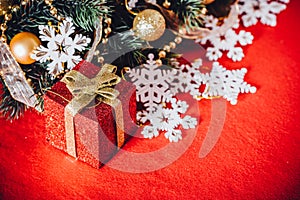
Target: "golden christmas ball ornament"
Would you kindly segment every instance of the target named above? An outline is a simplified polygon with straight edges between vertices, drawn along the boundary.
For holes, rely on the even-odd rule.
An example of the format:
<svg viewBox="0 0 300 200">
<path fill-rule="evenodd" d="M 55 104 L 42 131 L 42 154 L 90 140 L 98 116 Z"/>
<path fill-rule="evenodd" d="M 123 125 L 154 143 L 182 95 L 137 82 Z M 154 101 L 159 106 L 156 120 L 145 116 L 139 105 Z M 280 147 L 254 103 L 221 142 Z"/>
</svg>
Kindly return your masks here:
<svg viewBox="0 0 300 200">
<path fill-rule="evenodd" d="M 162 14 L 159 12 L 155 10 L 151 9 L 147 9 L 143 11 L 139 13 L 138 13 L 133 22 L 133 30 L 137 36 L 144 40 L 149 41 L 153 41 L 159 39 L 164 33 L 166 27 L 166 23 L 164 18 Z"/>
<path fill-rule="evenodd" d="M 12 39 L 9 45 L 12 53 L 17 62 L 21 64 L 31 64 L 35 62 L 35 60 L 30 57 L 32 53 L 37 47 L 41 45 L 41 43 L 38 37 L 35 35 L 29 32 L 23 32 L 16 34 Z"/>
</svg>

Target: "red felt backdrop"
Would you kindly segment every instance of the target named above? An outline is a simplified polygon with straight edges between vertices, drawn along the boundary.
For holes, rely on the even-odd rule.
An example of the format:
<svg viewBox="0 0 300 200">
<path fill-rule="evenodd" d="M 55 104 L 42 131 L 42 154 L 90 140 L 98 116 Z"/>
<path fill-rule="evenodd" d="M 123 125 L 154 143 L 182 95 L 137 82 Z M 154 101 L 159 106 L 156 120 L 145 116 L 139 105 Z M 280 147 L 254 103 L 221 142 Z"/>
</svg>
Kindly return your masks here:
<svg viewBox="0 0 300 200">
<path fill-rule="evenodd" d="M 1 120 L 0 139 L 0 199 L 129 199 L 160 199 L 164 198 L 177 199 L 300 199 L 300 114 L 299 110 L 300 98 L 299 89 L 300 85 L 299 44 L 299 17 L 300 1 L 292 0 L 286 11 L 278 15 L 278 26 L 274 28 L 260 25 L 245 29 L 252 32 L 255 38 L 253 45 L 244 48 L 246 56 L 241 63 L 233 63 L 224 58 L 220 62 L 225 66 L 231 69 L 245 67 L 249 70 L 245 81 L 257 86 L 258 90 L 256 94 L 241 95 L 237 106 L 227 106 L 226 121 L 220 138 L 213 150 L 207 157 L 199 159 L 199 151 L 209 126 L 211 114 L 211 101 L 200 101 L 201 120 L 195 140 L 185 153 L 177 160 L 165 168 L 152 172 L 136 174 L 119 171 L 106 166 L 98 170 L 79 162 L 75 161 L 46 143 L 44 133 L 44 116 L 33 112 L 26 113 L 25 117 L 12 123 Z M 163 136 L 151 141 L 134 138 L 126 145 L 125 150 L 137 152 L 146 152 L 167 144 Z"/>
</svg>

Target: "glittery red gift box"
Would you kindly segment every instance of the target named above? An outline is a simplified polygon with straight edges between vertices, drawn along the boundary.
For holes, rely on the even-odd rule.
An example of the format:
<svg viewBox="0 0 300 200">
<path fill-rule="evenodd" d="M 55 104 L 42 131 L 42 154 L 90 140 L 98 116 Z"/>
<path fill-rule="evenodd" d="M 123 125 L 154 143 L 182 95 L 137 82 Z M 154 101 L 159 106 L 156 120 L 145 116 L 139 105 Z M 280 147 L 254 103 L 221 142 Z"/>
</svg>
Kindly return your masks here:
<svg viewBox="0 0 300 200">
<path fill-rule="evenodd" d="M 115 118 L 114 108 L 104 103 L 95 101 L 87 106 L 74 117 L 75 131 L 75 139 L 77 155 L 78 159 L 96 168 L 100 167 L 112 158 L 118 152 L 117 141 L 117 128 Z M 66 137 L 64 111 L 65 107 L 72 98 L 72 95 L 66 87 L 65 83 L 61 82 L 57 82 L 45 96 L 44 103 L 44 112 L 46 116 L 46 138 L 53 146 L 66 152 Z M 121 102 L 123 111 L 124 129 L 125 135 L 125 142 L 134 134 L 137 129 L 135 124 L 136 118 L 136 100 L 135 87 L 130 83 L 123 80 L 115 87 L 121 94 L 117 97 Z M 73 69 L 78 71 L 87 77 L 92 78 L 99 72 L 100 68 L 95 66 L 90 63 L 83 61 Z"/>
</svg>

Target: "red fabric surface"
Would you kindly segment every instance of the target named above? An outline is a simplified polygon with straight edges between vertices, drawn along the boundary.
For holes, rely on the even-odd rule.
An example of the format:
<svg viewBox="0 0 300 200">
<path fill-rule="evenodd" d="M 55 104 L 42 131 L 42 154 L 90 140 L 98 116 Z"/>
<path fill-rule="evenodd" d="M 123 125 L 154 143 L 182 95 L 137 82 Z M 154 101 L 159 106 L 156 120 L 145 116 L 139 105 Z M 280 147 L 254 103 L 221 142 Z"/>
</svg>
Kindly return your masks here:
<svg viewBox="0 0 300 200">
<path fill-rule="evenodd" d="M 167 199 L 239 199 L 300 199 L 300 158 L 299 141 L 300 119 L 299 106 L 300 102 L 299 33 L 298 11 L 300 7 L 300 2 L 295 0 L 288 5 L 288 9 L 278 15 L 278 26 L 274 28 L 260 25 L 248 28 L 255 37 L 253 45 L 244 48 L 246 56 L 241 63 L 233 63 L 226 59 L 222 59 L 220 63 L 229 68 L 237 68 L 246 67 L 249 72 L 246 76 L 246 81 L 258 87 L 257 94 L 241 95 L 237 106 L 227 105 L 226 120 L 221 136 L 213 150 L 204 158 L 199 159 L 199 151 L 209 126 L 211 114 L 211 101 L 199 101 L 199 108 L 201 112 L 201 120 L 196 137 L 191 145 L 183 155 L 169 166 L 152 172 L 136 174 L 119 171 L 106 166 L 98 170 L 78 161 L 75 161 L 46 143 L 44 132 L 45 116 L 32 112 L 26 113 L 25 117 L 12 123 L 1 120 L 0 141 L 0 199 L 7 199 Z M 125 150 L 137 152 L 146 152 L 167 144 L 166 140 L 162 136 L 153 140 L 146 140 L 134 138 L 127 143 Z"/>
</svg>

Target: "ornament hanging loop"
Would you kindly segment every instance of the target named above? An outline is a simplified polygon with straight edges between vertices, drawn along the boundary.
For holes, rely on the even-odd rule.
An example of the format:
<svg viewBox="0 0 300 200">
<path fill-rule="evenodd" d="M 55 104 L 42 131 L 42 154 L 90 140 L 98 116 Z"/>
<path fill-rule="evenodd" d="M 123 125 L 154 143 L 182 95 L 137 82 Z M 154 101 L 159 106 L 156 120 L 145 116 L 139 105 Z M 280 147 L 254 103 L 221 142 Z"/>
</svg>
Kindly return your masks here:
<svg viewBox="0 0 300 200">
<path fill-rule="evenodd" d="M 135 15 L 135 16 L 139 14 L 137 12 L 133 12 L 132 10 L 128 5 L 128 0 L 125 0 L 125 6 L 127 10 L 130 14 Z"/>
</svg>

